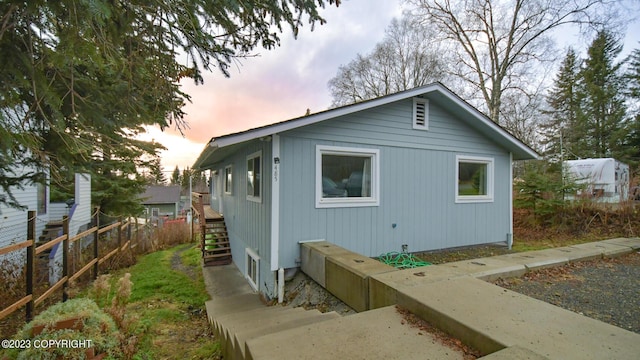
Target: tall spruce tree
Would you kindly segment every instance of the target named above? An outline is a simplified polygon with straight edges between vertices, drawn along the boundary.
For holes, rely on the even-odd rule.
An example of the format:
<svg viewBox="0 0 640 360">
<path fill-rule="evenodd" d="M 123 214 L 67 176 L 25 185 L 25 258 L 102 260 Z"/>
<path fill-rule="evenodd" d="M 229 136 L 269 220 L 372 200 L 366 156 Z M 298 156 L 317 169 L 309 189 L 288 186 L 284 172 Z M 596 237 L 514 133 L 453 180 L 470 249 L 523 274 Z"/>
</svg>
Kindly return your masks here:
<svg viewBox="0 0 640 360">
<path fill-rule="evenodd" d="M 635 106 L 635 113 L 633 114 L 629 124 L 629 133 L 627 138 L 627 142 L 629 147 L 629 156 L 631 165 L 640 163 L 640 49 L 635 49 L 629 57 L 628 60 L 628 68 L 625 77 L 628 84 L 628 91 L 627 95 Z"/>
<path fill-rule="evenodd" d="M 180 172 L 178 167 L 177 164 L 175 168 L 173 171 L 171 176 L 170 183 L 172 185 L 181 185 L 180 178 Z"/>
<path fill-rule="evenodd" d="M 166 177 L 162 169 L 160 157 L 157 154 L 149 163 L 149 170 L 148 183 L 155 185 L 166 185 L 167 181 Z"/>
<path fill-rule="evenodd" d="M 580 132 L 576 129 L 577 115 L 579 111 L 578 85 L 579 79 L 580 62 L 573 49 L 569 49 L 563 61 L 554 83 L 547 96 L 547 100 L 550 110 L 545 112 L 548 117 L 546 121 L 541 125 L 541 131 L 544 138 L 542 144 L 544 147 L 544 155 L 549 159 L 560 159 L 565 152 L 571 153 L 573 146 L 581 136 Z"/>
<path fill-rule="evenodd" d="M 137 173 L 129 169 L 139 165 L 144 157 L 155 156 L 160 148 L 158 143 L 135 141 L 135 136 L 144 131 L 144 126 L 184 126 L 182 106 L 191 99 L 180 88 L 180 79 L 189 78 L 201 84 L 203 70 L 219 69 L 225 76 L 229 75 L 228 67 L 236 58 L 245 56 L 258 47 L 269 49 L 279 45 L 281 31 L 288 26 L 296 35 L 306 19 L 311 26 L 324 23 L 317 10 L 326 4 L 339 4 L 341 0 L 225 1 L 193 0 L 115 0 L 57 1 L 0 1 L 0 103 L 0 188 L 6 196 L 0 196 L 0 205 L 20 206 L 11 190 L 30 182 L 42 182 L 49 168 L 54 182 L 64 182 L 67 172 L 86 171 L 92 174 L 95 204 L 114 206 L 103 211 L 118 214 L 137 211 L 136 207 L 126 210 L 126 202 L 136 201 Z"/>
<path fill-rule="evenodd" d="M 623 77 L 620 71 L 621 64 L 614 61 L 621 51 L 622 47 L 610 31 L 602 30 L 597 35 L 588 49 L 586 58 L 580 72 L 581 83 L 579 96 L 581 105 L 577 118 L 577 123 L 573 130 L 578 132 L 580 136 L 572 149 L 577 156 L 584 158 L 614 157 L 624 161 L 628 156 L 629 149 L 625 147 L 625 138 L 628 131 L 625 120 L 626 112 Z"/>
</svg>

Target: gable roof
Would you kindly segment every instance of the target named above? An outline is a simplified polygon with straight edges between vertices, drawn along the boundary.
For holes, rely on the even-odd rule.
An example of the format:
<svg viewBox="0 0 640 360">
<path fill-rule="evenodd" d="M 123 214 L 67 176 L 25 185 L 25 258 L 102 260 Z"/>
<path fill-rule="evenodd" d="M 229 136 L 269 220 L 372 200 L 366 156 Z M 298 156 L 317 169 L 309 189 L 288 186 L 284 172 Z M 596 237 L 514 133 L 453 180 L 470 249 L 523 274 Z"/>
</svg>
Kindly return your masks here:
<svg viewBox="0 0 640 360">
<path fill-rule="evenodd" d="M 214 138 L 207 144 L 194 164 L 192 168 L 202 170 L 213 164 L 216 158 L 233 151 L 234 146 L 249 141 L 324 121 L 357 112 L 422 95 L 428 95 L 429 99 L 437 103 L 448 111 L 455 115 L 477 131 L 483 134 L 513 154 L 513 160 L 540 159 L 539 154 L 479 111 L 439 82 L 427 85 L 333 109 L 272 124 Z"/>
<path fill-rule="evenodd" d="M 180 200 L 180 193 L 181 189 L 180 186 L 175 185 L 173 186 L 151 185 L 146 188 L 145 192 L 140 196 L 143 204 L 147 205 L 154 204 L 169 204 L 178 203 Z"/>
</svg>

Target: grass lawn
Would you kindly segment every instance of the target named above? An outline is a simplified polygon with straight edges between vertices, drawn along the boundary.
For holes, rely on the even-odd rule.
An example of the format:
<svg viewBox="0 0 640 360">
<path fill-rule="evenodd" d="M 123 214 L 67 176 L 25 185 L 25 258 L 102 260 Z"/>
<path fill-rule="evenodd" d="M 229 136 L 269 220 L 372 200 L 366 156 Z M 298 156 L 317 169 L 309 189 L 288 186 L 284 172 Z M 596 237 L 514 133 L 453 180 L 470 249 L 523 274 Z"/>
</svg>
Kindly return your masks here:
<svg viewBox="0 0 640 360">
<path fill-rule="evenodd" d="M 204 304 L 209 298 L 203 282 L 200 259 L 200 250 L 196 244 L 183 244 L 170 249 L 142 256 L 133 267 L 120 270 L 114 273 L 111 280 L 114 288 L 116 280 L 125 273 L 130 273 L 133 285 L 130 299 L 126 309 L 126 315 L 131 321 L 130 333 L 137 337 L 137 348 L 133 358 L 142 359 L 216 359 L 220 357 L 219 345 L 213 338 L 207 319 Z"/>
</svg>

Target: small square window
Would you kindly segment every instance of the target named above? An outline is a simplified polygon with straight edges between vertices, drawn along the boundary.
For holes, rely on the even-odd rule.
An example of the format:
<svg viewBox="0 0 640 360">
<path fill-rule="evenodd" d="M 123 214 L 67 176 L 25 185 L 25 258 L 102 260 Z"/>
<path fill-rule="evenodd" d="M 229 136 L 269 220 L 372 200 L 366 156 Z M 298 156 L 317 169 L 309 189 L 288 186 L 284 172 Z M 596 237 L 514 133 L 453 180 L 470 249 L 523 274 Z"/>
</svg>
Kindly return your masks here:
<svg viewBox="0 0 640 360">
<path fill-rule="evenodd" d="M 251 201 L 261 202 L 261 152 L 257 152 L 247 157 L 247 199 Z"/>
<path fill-rule="evenodd" d="M 494 162 L 492 158 L 464 156 L 457 156 L 456 159 L 456 202 L 488 202 L 493 201 L 493 166 Z"/>
<path fill-rule="evenodd" d="M 259 290 L 259 264 L 260 258 L 250 247 L 245 249 L 246 256 L 245 275 L 250 284 L 254 290 Z"/>
<path fill-rule="evenodd" d="M 224 192 L 229 195 L 232 194 L 232 189 L 233 181 L 232 183 L 233 177 L 232 166 L 230 165 L 226 167 L 225 166 L 224 179 Z"/>
</svg>

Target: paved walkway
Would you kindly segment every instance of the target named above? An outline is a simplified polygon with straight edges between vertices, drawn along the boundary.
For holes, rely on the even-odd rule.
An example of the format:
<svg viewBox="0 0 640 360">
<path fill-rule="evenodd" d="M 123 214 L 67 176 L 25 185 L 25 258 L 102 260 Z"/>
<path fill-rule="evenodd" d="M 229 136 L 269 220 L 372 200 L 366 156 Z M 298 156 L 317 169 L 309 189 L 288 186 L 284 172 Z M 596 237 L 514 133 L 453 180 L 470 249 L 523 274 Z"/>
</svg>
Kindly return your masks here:
<svg viewBox="0 0 640 360">
<path fill-rule="evenodd" d="M 570 261 L 625 254 L 640 249 L 640 238 L 629 239 L 615 239 L 554 249 L 512 254 L 384 273 L 371 277 L 372 304 L 379 300 L 380 308 L 342 318 L 326 319 L 322 323 L 272 331 L 269 324 L 263 325 L 265 331 L 254 337 L 246 338 L 242 351 L 227 345 L 236 355 L 227 358 L 273 359 L 299 358 L 320 359 L 354 358 L 359 359 L 423 358 L 445 358 L 441 348 L 402 322 L 393 306 L 384 306 L 389 303 L 396 303 L 486 354 L 485 359 L 640 359 L 640 335 L 569 311 L 499 287 L 484 281 L 506 276 L 518 276 L 529 270 L 565 264 Z M 240 302 L 243 297 L 251 298 L 251 288 L 233 265 L 221 267 L 208 267 L 203 269 L 207 287 L 213 299 L 207 305 L 207 311 L 213 322 L 228 311 L 246 311 L 260 305 L 259 301 L 249 300 L 250 306 Z M 223 307 L 214 307 L 215 302 L 228 304 Z"/>
</svg>

